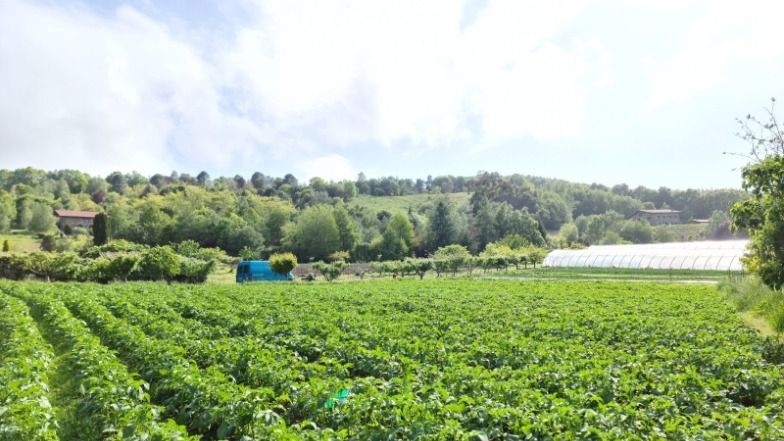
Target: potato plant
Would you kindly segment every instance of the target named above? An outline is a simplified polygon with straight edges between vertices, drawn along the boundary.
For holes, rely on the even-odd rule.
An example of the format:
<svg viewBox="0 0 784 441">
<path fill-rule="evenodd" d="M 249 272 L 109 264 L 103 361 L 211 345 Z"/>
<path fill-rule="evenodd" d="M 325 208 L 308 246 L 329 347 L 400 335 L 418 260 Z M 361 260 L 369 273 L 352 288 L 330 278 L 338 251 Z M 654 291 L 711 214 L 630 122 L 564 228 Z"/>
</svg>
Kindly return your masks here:
<svg viewBox="0 0 784 441">
<path fill-rule="evenodd" d="M 30 345 L 24 351 L 43 363 L 36 372 L 0 369 L 8 384 L 40 384 L 28 390 L 33 397 L 48 398 L 48 361 L 55 355 L 74 373 L 75 393 L 57 395 L 52 410 L 31 404 L 43 402 L 7 394 L 0 404 L 17 410 L 0 414 L 0 425 L 5 431 L 11 414 L 17 427 L 49 427 L 30 439 L 55 439 L 67 426 L 120 439 L 145 439 L 142 433 L 163 434 L 151 439 L 285 439 L 328 440 L 403 439 L 512 440 L 535 439 L 784 439 L 784 371 L 781 345 L 744 327 L 731 304 L 712 286 L 617 282 L 494 281 L 447 278 L 411 279 L 348 283 L 270 284 L 249 286 L 134 284 L 105 285 L 21 282 L 0 282 L 0 306 L 9 313 L 0 318 L 3 357 L 16 356 L 9 348 Z"/>
</svg>

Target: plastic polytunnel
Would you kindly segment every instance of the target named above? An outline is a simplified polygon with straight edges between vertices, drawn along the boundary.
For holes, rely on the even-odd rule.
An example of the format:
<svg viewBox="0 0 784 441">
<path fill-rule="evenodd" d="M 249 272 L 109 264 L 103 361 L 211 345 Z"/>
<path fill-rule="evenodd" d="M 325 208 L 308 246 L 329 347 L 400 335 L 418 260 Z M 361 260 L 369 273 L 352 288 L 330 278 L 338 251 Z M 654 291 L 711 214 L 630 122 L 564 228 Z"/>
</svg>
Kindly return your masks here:
<svg viewBox="0 0 784 441">
<path fill-rule="evenodd" d="M 673 242 L 669 243 L 593 246 L 577 250 L 568 249 L 552 251 L 546 256 L 543 267 L 585 267 L 608 268 L 665 269 L 681 269 L 738 271 L 743 270 L 741 259 L 747 252 L 748 240 L 729 240 L 724 241 Z"/>
</svg>

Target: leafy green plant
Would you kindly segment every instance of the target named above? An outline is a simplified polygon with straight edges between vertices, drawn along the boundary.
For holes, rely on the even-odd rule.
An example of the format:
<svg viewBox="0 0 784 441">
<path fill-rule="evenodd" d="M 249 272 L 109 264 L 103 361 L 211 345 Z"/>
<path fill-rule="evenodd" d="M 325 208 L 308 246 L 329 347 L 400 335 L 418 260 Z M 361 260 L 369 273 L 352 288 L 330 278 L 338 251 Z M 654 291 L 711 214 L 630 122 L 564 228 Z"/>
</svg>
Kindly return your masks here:
<svg viewBox="0 0 784 441">
<path fill-rule="evenodd" d="M 0 440 L 57 441 L 55 412 L 47 396 L 48 368 L 54 356 L 51 346 L 47 344 L 38 331 L 34 320 L 30 317 L 28 307 L 21 301 L 0 292 L 0 308 L 3 312 L 0 316 L 0 356 L 3 361 L 0 365 L 0 411 Z"/>
<path fill-rule="evenodd" d="M 426 258 L 406 258 L 401 264 L 401 272 L 406 275 L 409 273 L 412 273 L 418 276 L 420 280 L 424 278 L 427 272 L 431 271 L 433 268 L 433 260 Z"/>
<path fill-rule="evenodd" d="M 176 281 L 188 283 L 202 283 L 206 282 L 208 276 L 215 270 L 216 262 L 212 260 L 206 261 L 198 259 L 185 257 L 179 257 L 179 269 L 178 273 L 175 277 Z"/>
<path fill-rule="evenodd" d="M 382 281 L 357 283 L 230 286 L 143 283 L 99 285 L 0 281 L 0 349 L 2 384 L 29 384 L 30 371 L 6 368 L 8 348 L 21 341 L 47 351 L 46 339 L 52 341 L 67 372 L 69 394 L 59 396 L 75 417 L 59 427 L 77 430 L 91 438 L 111 437 L 138 440 L 158 430 L 172 430 L 156 440 L 184 439 L 183 429 L 203 439 L 582 439 L 781 439 L 784 415 L 777 411 L 784 395 L 783 346 L 744 327 L 735 310 L 711 285 L 613 282 L 488 280 L 460 278 Z M 40 414 L 0 413 L 0 427 L 6 429 L 9 415 L 30 417 L 28 427 L 42 427 Z M 24 321 L 24 308 L 9 306 L 7 299 L 23 299 L 30 307 L 32 320 Z M 34 353 L 14 362 L 21 367 L 47 358 Z M 21 329 L 22 340 L 5 338 L 11 329 Z M 34 401 L 11 400 L 12 405 L 31 406 Z M 24 388 L 37 396 L 47 388 Z M 393 266 L 415 263 L 411 260 L 386 263 Z M 43 329 L 43 340 L 33 335 Z M 19 435 L 13 439 L 36 439 Z"/>
<path fill-rule="evenodd" d="M 240 249 L 239 254 L 240 259 L 244 261 L 249 261 L 254 260 L 258 258 L 258 254 L 255 250 L 248 246 L 244 246 L 244 247 Z"/>
<path fill-rule="evenodd" d="M 471 257 L 470 253 L 463 245 L 450 245 L 439 248 L 433 255 L 434 267 L 439 275 L 444 272 L 451 272 L 455 275 L 465 263 L 467 259 Z"/>
<path fill-rule="evenodd" d="M 180 274 L 181 269 L 178 257 L 170 247 L 166 246 L 154 247 L 142 253 L 134 272 L 131 274 L 135 278 L 145 280 L 172 280 Z"/>
<path fill-rule="evenodd" d="M 193 240 L 184 240 L 174 246 L 175 252 L 180 255 L 191 258 L 197 258 L 200 254 L 201 247 L 200 247 L 199 243 Z"/>
<path fill-rule="evenodd" d="M 333 281 L 340 277 L 343 272 L 349 265 L 342 261 L 337 261 L 332 263 L 317 262 L 312 264 L 312 268 L 317 271 L 328 281 Z"/>
<path fill-rule="evenodd" d="M 298 265 L 297 258 L 291 253 L 279 253 L 277 254 L 273 254 L 269 259 L 270 269 L 274 272 L 281 275 L 287 275 L 293 271 Z"/>
</svg>

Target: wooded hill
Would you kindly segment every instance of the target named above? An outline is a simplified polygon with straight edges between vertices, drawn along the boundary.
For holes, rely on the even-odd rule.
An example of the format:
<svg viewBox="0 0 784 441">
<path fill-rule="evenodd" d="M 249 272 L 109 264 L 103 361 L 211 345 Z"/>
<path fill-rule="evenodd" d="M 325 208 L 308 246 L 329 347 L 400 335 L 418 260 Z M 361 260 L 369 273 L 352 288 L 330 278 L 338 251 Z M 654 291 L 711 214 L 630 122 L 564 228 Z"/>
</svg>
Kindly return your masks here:
<svg viewBox="0 0 784 441">
<path fill-rule="evenodd" d="M 328 182 L 317 177 L 304 184 L 290 174 L 281 178 L 255 173 L 248 179 L 242 176 L 212 178 L 206 173 L 144 176 L 138 173 L 113 173 L 103 178 L 74 170 L 47 171 L 30 168 L 0 171 L 0 233 L 14 228 L 43 234 L 54 230 L 53 209 L 98 211 L 107 213 L 111 237 L 151 245 L 175 243 L 191 239 L 206 247 L 219 247 L 235 256 L 246 246 L 262 257 L 278 250 L 293 250 L 303 261 L 323 259 L 335 251 L 348 251 L 357 260 L 395 259 L 414 254 L 423 256 L 446 244 L 459 243 L 478 253 L 487 244 L 508 237 L 536 246 L 565 246 L 594 243 L 641 242 L 672 240 L 672 231 L 628 220 L 639 208 L 670 208 L 681 211 L 682 220 L 713 218 L 714 227 L 698 234 L 709 235 L 726 228 L 726 213 L 732 204 L 747 197 L 743 191 L 732 189 L 709 190 L 630 187 L 624 184 L 609 187 L 598 184 L 581 184 L 555 179 L 519 175 L 504 176 L 485 172 L 469 177 L 441 176 L 423 179 L 367 178 L 361 173 L 355 181 Z M 59 248 L 74 246 L 67 240 L 59 240 Z M 89 232 L 73 231 L 75 236 Z"/>
</svg>

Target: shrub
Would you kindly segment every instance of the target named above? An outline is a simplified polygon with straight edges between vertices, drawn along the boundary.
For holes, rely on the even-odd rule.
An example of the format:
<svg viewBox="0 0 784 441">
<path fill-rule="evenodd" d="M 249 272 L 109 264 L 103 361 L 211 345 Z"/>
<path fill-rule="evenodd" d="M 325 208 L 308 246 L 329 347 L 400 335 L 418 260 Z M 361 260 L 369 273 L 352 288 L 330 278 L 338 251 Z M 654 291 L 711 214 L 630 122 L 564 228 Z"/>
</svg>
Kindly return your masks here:
<svg viewBox="0 0 784 441">
<path fill-rule="evenodd" d="M 453 273 L 453 275 L 464 265 L 467 259 L 471 257 L 470 253 L 463 245 L 450 245 L 440 248 L 433 254 L 434 266 L 439 275 L 443 272 L 449 271 Z"/>
<path fill-rule="evenodd" d="M 53 234 L 40 234 L 39 237 L 41 241 L 41 249 L 44 251 L 54 251 L 56 244 L 56 236 Z"/>
<path fill-rule="evenodd" d="M 144 280 L 172 280 L 179 275 L 180 269 L 179 259 L 170 246 L 160 246 L 151 248 L 141 254 L 141 258 L 133 274 L 133 278 Z"/>
<path fill-rule="evenodd" d="M 312 265 L 313 269 L 317 271 L 328 281 L 332 281 L 338 278 L 342 273 L 348 266 L 348 264 L 341 261 L 331 263 L 317 262 Z"/>
<path fill-rule="evenodd" d="M 719 284 L 720 291 L 733 303 L 737 310 L 742 312 L 749 311 L 755 315 L 764 318 L 770 325 L 774 331 L 780 334 L 784 333 L 784 298 L 780 291 L 772 289 L 763 283 L 762 279 L 752 276 L 739 281 L 725 281 Z"/>
<path fill-rule="evenodd" d="M 34 253 L 16 255 L 12 258 L 17 259 L 16 268 L 20 269 L 27 275 L 31 275 L 48 281 L 52 280 L 63 281 L 74 280 L 80 271 L 80 259 L 75 253 L 64 253 L 32 252 Z"/>
<path fill-rule="evenodd" d="M 70 252 L 65 252 L 61 253 L 55 253 L 49 261 L 49 266 L 47 269 L 46 274 L 49 279 L 59 281 L 68 281 L 75 280 L 78 274 L 80 273 L 82 265 L 82 261 L 77 254 Z"/>
<path fill-rule="evenodd" d="M 102 283 L 107 283 L 112 279 L 109 267 L 111 263 L 111 259 L 100 257 L 96 259 L 89 260 L 87 264 L 83 266 L 82 270 L 77 277 L 79 281 L 92 281 Z"/>
<path fill-rule="evenodd" d="M 235 261 L 235 259 L 227 255 L 222 249 L 218 248 L 200 248 L 198 253 L 191 257 L 206 261 L 213 261 L 225 263 L 230 263 Z"/>
<path fill-rule="evenodd" d="M 10 252 L 11 250 L 11 246 L 9 240 L 7 240 L 7 239 L 3 241 L 2 251 L 5 252 Z"/>
<path fill-rule="evenodd" d="M 258 257 L 258 253 L 250 247 L 249 246 L 245 246 L 241 248 L 239 252 L 239 256 L 242 261 L 247 261 L 254 260 Z"/>
<path fill-rule="evenodd" d="M 533 247 L 527 250 L 527 258 L 529 263 L 533 264 L 533 266 L 535 269 L 537 264 L 542 264 L 547 254 L 547 250 L 542 248 Z"/>
<path fill-rule="evenodd" d="M 205 261 L 198 259 L 186 257 L 179 257 L 179 273 L 176 277 L 177 281 L 188 283 L 201 283 L 206 282 L 208 276 L 215 268 L 216 264 L 214 260 Z"/>
<path fill-rule="evenodd" d="M 22 255 L 4 255 L 0 257 L 0 278 L 15 280 L 21 280 L 25 278 L 28 273 L 27 272 Z"/>
<path fill-rule="evenodd" d="M 404 261 L 405 265 L 409 267 L 411 272 L 419 276 L 420 280 L 423 279 L 427 272 L 433 269 L 433 260 L 426 258 L 409 258 Z"/>
<path fill-rule="evenodd" d="M 185 240 L 174 246 L 174 249 L 178 255 L 190 258 L 197 259 L 204 261 L 212 261 L 228 263 L 233 260 L 224 251 L 219 248 L 202 248 L 199 243 L 193 240 Z M 248 253 L 255 257 L 256 253 Z"/>
<path fill-rule="evenodd" d="M 155 247 L 142 254 L 125 254 L 89 259 L 80 258 L 77 254 L 69 252 L 38 252 L 0 256 L 0 277 L 15 280 L 21 280 L 31 276 L 49 281 L 91 281 L 106 283 L 115 280 L 127 280 L 131 278 L 137 280 L 176 280 L 191 283 L 200 283 L 205 281 L 216 265 L 214 260 L 207 261 L 178 256 L 168 247 Z"/>
<path fill-rule="evenodd" d="M 295 255 L 291 253 L 279 253 L 272 255 L 269 259 L 270 269 L 274 272 L 281 275 L 286 275 L 293 271 L 298 265 L 297 259 Z"/>
<path fill-rule="evenodd" d="M 109 279 L 114 280 L 127 280 L 132 273 L 134 271 L 140 260 L 139 256 L 128 254 L 115 256 L 113 259 L 108 259 L 109 262 L 106 269 Z"/>
<path fill-rule="evenodd" d="M 193 240 L 185 240 L 174 246 L 176 253 L 182 256 L 193 258 L 197 258 L 200 252 L 200 247 L 199 243 Z"/>
</svg>

